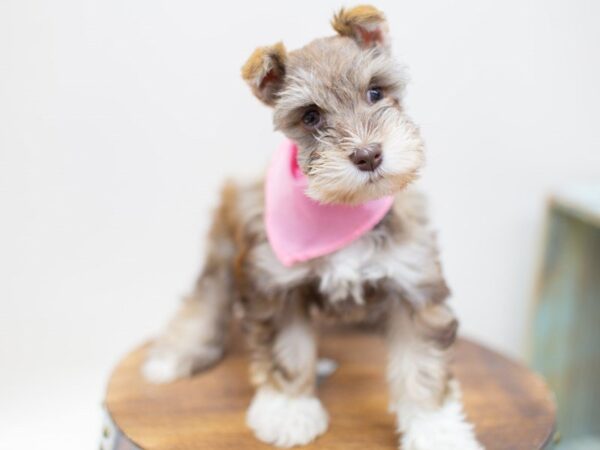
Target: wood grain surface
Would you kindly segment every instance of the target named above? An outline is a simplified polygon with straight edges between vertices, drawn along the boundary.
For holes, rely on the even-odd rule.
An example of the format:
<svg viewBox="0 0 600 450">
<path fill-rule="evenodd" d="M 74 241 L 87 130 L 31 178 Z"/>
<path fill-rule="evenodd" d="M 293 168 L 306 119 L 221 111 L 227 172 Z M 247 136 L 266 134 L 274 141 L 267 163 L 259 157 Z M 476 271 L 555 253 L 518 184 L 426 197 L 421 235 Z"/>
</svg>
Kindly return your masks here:
<svg viewBox="0 0 600 450">
<path fill-rule="evenodd" d="M 145 345 L 128 355 L 119 363 L 109 381 L 106 398 L 106 406 L 116 425 L 139 447 L 150 450 L 233 449 L 273 449 L 256 440 L 244 422 L 245 411 L 251 398 L 252 390 L 248 382 L 248 365 L 246 355 L 238 337 L 224 360 L 217 365 L 191 378 L 160 386 L 152 385 L 144 381 L 139 370 L 145 354 Z M 461 382 L 468 418 L 475 423 L 478 437 L 488 450 L 531 450 L 544 448 L 552 437 L 555 419 L 555 407 L 548 389 L 541 378 L 526 368 L 494 352 L 467 340 L 459 340 L 453 370 Z M 387 412 L 387 389 L 385 379 L 385 348 L 379 336 L 348 329 L 324 330 L 321 337 L 320 356 L 331 358 L 339 363 L 338 369 L 319 386 L 319 395 L 330 415 L 330 430 L 305 449 L 396 449 L 398 440 L 394 430 L 394 417 Z"/>
</svg>

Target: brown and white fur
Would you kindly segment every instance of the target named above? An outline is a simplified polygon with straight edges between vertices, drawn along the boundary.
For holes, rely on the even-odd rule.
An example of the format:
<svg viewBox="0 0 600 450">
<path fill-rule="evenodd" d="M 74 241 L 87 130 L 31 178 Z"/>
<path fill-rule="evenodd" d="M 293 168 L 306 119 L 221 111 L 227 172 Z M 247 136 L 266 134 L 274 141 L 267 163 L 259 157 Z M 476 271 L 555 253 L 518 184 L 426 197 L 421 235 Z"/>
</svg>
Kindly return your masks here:
<svg viewBox="0 0 600 450">
<path fill-rule="evenodd" d="M 448 368 L 448 359 L 456 336 L 457 320 L 445 302 L 449 293 L 441 271 L 434 234 L 429 230 L 422 197 L 409 186 L 423 165 L 423 144 L 418 129 L 403 111 L 402 96 L 406 81 L 402 67 L 391 57 L 387 25 L 383 13 L 368 5 L 342 10 L 331 20 L 337 35 L 316 40 L 288 54 L 282 44 L 256 49 L 241 71 L 257 98 L 273 108 L 275 127 L 297 143 L 299 164 L 308 181 L 307 194 L 320 202 L 354 204 L 395 193 L 395 204 L 389 213 L 372 231 L 335 253 L 289 267 L 283 266 L 276 258 L 265 235 L 263 182 L 244 185 L 227 183 L 209 235 L 207 260 L 194 290 L 151 349 L 143 369 L 148 380 L 165 383 L 189 375 L 216 362 L 223 355 L 233 304 L 242 305 L 243 325 L 251 352 L 251 380 L 257 390 L 247 414 L 247 422 L 260 440 L 282 447 L 306 444 L 327 430 L 328 416 L 315 392 L 316 336 L 311 321 L 316 311 L 329 316 L 381 325 L 389 350 L 390 406 L 396 414 L 403 450 L 464 450 L 481 449 L 463 415 L 458 387 Z M 381 165 L 372 171 L 360 171 L 349 157 L 359 147 L 379 144 L 383 157 Z M 375 87 L 379 94 L 373 97 L 367 92 Z"/>
</svg>

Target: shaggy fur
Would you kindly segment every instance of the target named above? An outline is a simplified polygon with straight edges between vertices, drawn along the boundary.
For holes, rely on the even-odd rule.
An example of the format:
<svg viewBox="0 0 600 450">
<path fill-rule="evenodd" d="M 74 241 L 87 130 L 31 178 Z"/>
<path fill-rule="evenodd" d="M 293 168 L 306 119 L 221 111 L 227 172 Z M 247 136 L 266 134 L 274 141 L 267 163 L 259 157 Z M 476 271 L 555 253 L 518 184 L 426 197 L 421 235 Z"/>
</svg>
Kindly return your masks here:
<svg viewBox="0 0 600 450">
<path fill-rule="evenodd" d="M 243 313 L 243 325 L 251 353 L 251 379 L 257 390 L 246 420 L 259 439 L 283 447 L 306 444 L 327 430 L 328 416 L 316 395 L 315 378 L 317 355 L 312 319 L 315 314 L 379 325 L 389 346 L 390 407 L 397 415 L 403 450 L 480 449 L 470 425 L 464 419 L 457 386 L 448 369 L 448 359 L 456 336 L 457 321 L 445 302 L 449 293 L 441 271 L 434 234 L 430 231 L 422 197 L 409 186 L 423 165 L 423 144 L 418 129 L 406 115 L 401 103 L 405 82 L 404 69 L 391 58 L 387 26 L 383 13 L 368 5 L 338 12 L 331 23 L 339 35 L 316 40 L 288 54 L 282 44 L 256 49 L 241 71 L 256 97 L 273 108 L 274 126 L 297 143 L 299 166 L 308 179 L 308 195 L 321 202 L 355 204 L 394 193 L 394 207 L 375 228 L 340 251 L 286 268 L 276 258 L 268 242 L 264 225 L 263 183 L 226 185 L 210 233 L 205 267 L 192 294 L 151 349 L 143 371 L 150 381 L 165 382 L 189 375 L 217 361 L 223 353 L 232 306 L 239 305 Z M 373 171 L 359 171 L 350 159 L 353 150 L 373 144 L 382 146 L 383 163 Z M 307 124 L 305 118 L 308 111 L 320 119 Z M 381 96 L 369 97 L 374 88 Z"/>
</svg>

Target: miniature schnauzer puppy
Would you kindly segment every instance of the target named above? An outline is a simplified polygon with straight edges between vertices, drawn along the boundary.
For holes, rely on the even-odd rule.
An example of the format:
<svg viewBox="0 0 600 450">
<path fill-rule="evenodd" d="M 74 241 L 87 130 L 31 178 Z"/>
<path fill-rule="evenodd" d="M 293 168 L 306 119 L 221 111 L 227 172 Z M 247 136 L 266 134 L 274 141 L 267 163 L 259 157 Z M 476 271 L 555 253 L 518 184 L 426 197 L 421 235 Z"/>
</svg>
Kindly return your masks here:
<svg viewBox="0 0 600 450">
<path fill-rule="evenodd" d="M 251 353 L 251 381 L 257 390 L 247 413 L 247 423 L 259 440 L 282 447 L 307 444 L 327 430 L 329 418 L 315 391 L 316 342 L 312 322 L 315 313 L 381 324 L 389 352 L 388 379 L 402 450 L 482 450 L 463 414 L 458 385 L 448 367 L 449 355 L 456 337 L 457 320 L 445 302 L 449 294 L 441 269 L 434 235 L 429 227 L 422 198 L 410 185 L 422 169 L 424 146 L 419 131 L 403 109 L 404 71 L 391 55 L 387 21 L 382 13 L 370 5 L 340 10 L 331 21 L 336 35 L 315 40 L 289 54 L 281 43 L 256 49 L 241 70 L 256 97 L 273 109 L 274 125 L 297 147 L 297 166 L 307 181 L 305 196 L 322 205 L 359 205 L 391 195 L 394 203 L 380 221 L 361 236 L 336 251 L 291 265 L 282 263 L 273 250 L 265 225 L 265 181 L 250 184 L 226 183 L 209 235 L 206 262 L 193 291 L 150 350 L 142 371 L 148 380 L 160 383 L 191 375 L 222 358 L 234 304 L 242 311 L 242 322 Z"/>
</svg>

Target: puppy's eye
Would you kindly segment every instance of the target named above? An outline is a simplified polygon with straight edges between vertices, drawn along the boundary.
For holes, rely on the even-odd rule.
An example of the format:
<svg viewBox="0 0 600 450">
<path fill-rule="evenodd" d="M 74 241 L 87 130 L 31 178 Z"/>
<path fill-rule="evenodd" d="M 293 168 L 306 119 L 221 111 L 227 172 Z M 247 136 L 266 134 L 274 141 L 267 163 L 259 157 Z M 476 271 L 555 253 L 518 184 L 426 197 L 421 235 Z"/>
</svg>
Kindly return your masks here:
<svg viewBox="0 0 600 450">
<path fill-rule="evenodd" d="M 372 104 L 377 102 L 381 100 L 383 97 L 383 92 L 382 88 L 378 87 L 372 87 L 368 89 L 367 94 L 367 98 L 368 102 Z"/>
<path fill-rule="evenodd" d="M 316 128 L 320 125 L 322 120 L 321 114 L 317 108 L 311 108 L 306 111 L 302 117 L 302 121 L 304 125 L 308 128 Z"/>
</svg>

